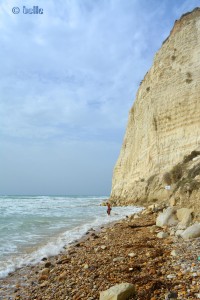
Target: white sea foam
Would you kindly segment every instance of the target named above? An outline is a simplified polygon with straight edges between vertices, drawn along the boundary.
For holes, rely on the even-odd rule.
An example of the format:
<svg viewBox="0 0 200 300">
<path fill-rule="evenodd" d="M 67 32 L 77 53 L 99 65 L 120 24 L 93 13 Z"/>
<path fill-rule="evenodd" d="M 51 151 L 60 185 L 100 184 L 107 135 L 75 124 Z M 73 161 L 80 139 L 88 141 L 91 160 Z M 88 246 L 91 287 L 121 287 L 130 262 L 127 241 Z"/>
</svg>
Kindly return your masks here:
<svg viewBox="0 0 200 300">
<path fill-rule="evenodd" d="M 1 216 L 0 223 L 0 228 L 4 229 L 0 233 L 0 279 L 6 276 L 11 272 L 23 266 L 40 262 L 43 257 L 48 257 L 60 253 L 65 246 L 80 238 L 91 228 L 95 229 L 104 224 L 121 219 L 128 215 L 135 213 L 142 209 L 135 207 L 114 207 L 110 217 L 106 215 L 106 208 L 99 205 L 105 197 L 97 197 L 93 196 L 87 197 L 57 197 L 39 196 L 37 197 L 14 197 L 0 198 L 0 212 Z"/>
</svg>

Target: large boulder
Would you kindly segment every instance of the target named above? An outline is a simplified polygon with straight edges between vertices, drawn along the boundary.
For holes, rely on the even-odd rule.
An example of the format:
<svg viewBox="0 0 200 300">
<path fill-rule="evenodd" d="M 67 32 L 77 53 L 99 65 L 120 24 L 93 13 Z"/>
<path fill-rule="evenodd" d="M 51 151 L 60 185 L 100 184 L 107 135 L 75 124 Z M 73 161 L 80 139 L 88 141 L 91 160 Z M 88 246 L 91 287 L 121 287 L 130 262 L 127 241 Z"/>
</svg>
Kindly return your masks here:
<svg viewBox="0 0 200 300">
<path fill-rule="evenodd" d="M 196 238 L 200 237 L 200 224 L 198 223 L 196 224 L 195 224 L 187 228 L 181 235 L 184 240 L 195 238 Z"/>
<path fill-rule="evenodd" d="M 172 207 L 168 207 L 168 208 L 158 215 L 157 219 L 156 220 L 156 224 L 158 227 L 169 226 L 173 226 L 177 225 L 178 221 L 178 220 L 175 213 L 176 213 L 176 209 Z"/>
<path fill-rule="evenodd" d="M 181 225 L 185 225 L 186 227 L 189 226 L 192 221 L 192 214 L 193 210 L 191 209 L 185 208 L 181 208 L 179 209 L 178 209 L 176 214 L 179 221 Z"/>
<path fill-rule="evenodd" d="M 105 291 L 100 292 L 100 300 L 125 300 L 129 298 L 131 296 L 135 294 L 135 289 L 133 284 L 127 283 L 123 283 L 116 285 Z"/>
</svg>

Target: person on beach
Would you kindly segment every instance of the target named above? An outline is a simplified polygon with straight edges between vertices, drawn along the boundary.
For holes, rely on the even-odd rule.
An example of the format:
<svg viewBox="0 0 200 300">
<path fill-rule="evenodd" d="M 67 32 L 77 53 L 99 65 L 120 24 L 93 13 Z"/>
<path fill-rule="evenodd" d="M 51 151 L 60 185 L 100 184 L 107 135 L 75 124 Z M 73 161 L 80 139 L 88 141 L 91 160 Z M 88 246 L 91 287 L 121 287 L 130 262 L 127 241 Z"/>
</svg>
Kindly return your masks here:
<svg viewBox="0 0 200 300">
<path fill-rule="evenodd" d="M 112 210 L 111 206 L 109 202 L 105 203 L 107 204 L 107 213 L 110 217 L 111 210 Z"/>
</svg>

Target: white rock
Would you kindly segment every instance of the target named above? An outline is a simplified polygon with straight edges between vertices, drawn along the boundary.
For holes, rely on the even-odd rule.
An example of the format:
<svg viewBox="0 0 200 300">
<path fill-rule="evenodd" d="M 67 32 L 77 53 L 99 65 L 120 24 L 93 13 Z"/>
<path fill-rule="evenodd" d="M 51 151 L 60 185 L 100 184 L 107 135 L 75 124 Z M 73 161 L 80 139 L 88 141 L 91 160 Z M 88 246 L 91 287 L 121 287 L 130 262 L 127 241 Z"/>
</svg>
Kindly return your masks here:
<svg viewBox="0 0 200 300">
<path fill-rule="evenodd" d="M 200 181 L 200 175 L 196 175 L 198 176 L 195 176 L 195 181 L 196 179 L 199 183 Z"/>
<path fill-rule="evenodd" d="M 151 212 L 156 212 L 159 208 L 158 204 L 153 204 L 149 206 L 148 205 L 148 210 L 153 211 Z"/>
<path fill-rule="evenodd" d="M 177 225 L 178 221 L 178 219 L 176 217 L 175 212 L 176 214 L 176 209 L 172 207 L 168 207 L 167 209 L 162 212 L 164 213 L 159 214 L 156 220 L 156 225 L 160 227 L 167 226 L 172 226 Z"/>
<path fill-rule="evenodd" d="M 195 224 L 187 228 L 182 234 L 183 235 L 181 235 L 184 240 L 195 238 L 200 237 L 200 224 L 198 223 L 196 224 Z"/>
<path fill-rule="evenodd" d="M 171 253 L 172 256 L 178 256 L 179 254 L 180 253 L 176 250 L 172 250 Z"/>
<path fill-rule="evenodd" d="M 157 237 L 163 239 L 161 238 L 165 238 L 168 237 L 168 233 L 164 232 L 159 232 L 157 235 Z"/>
<path fill-rule="evenodd" d="M 200 293 L 196 294 L 196 296 L 199 300 L 200 298 Z"/>
<path fill-rule="evenodd" d="M 182 236 L 182 233 L 185 231 L 183 230 L 177 230 L 175 234 L 177 236 Z"/>
<path fill-rule="evenodd" d="M 170 274 L 166 276 L 168 277 L 166 278 L 171 279 L 176 278 L 176 275 L 172 274 Z"/>
<path fill-rule="evenodd" d="M 135 289 L 133 284 L 126 283 L 123 283 L 116 285 L 105 291 L 100 292 L 100 300 L 125 300 L 129 298 L 131 296 L 135 294 Z"/>
<path fill-rule="evenodd" d="M 148 215 L 152 214 L 152 210 L 151 210 L 147 208 L 147 209 L 144 210 L 140 213 L 143 215 Z"/>
<path fill-rule="evenodd" d="M 131 257 L 135 257 L 137 255 L 134 253 L 129 253 L 128 256 Z"/>
<path fill-rule="evenodd" d="M 105 250 L 107 247 L 104 245 L 102 245 L 101 248 L 103 250 Z"/>
<path fill-rule="evenodd" d="M 135 214 L 134 217 L 134 219 L 136 219 L 140 218 L 138 214 Z"/>
<path fill-rule="evenodd" d="M 88 269 L 89 268 L 88 264 L 86 264 L 82 267 L 85 269 Z"/>
<path fill-rule="evenodd" d="M 170 236 L 174 236 L 175 234 L 175 230 L 173 229 L 171 230 L 170 231 Z"/>
<path fill-rule="evenodd" d="M 176 214 L 179 221 L 181 225 L 185 225 L 186 227 L 189 226 L 189 225 L 192 221 L 192 210 L 187 208 L 182 208 L 178 209 Z"/>
<path fill-rule="evenodd" d="M 124 261 L 125 259 L 125 257 L 117 257 L 113 259 L 113 263 L 114 262 Z"/>
<path fill-rule="evenodd" d="M 200 159 L 200 158 L 199 154 L 198 156 L 193 158 L 192 161 L 196 161 Z"/>
<path fill-rule="evenodd" d="M 188 227 L 187 226 L 180 223 L 177 225 L 177 229 L 180 230 L 184 230 Z"/>
</svg>

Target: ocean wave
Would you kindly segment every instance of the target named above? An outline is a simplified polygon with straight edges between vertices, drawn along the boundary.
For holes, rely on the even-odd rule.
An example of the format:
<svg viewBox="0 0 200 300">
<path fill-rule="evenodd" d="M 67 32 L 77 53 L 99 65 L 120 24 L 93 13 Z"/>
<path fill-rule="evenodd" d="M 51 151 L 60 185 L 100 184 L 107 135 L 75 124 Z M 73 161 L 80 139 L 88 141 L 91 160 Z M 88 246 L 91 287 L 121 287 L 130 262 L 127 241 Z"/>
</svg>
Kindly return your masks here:
<svg viewBox="0 0 200 300">
<path fill-rule="evenodd" d="M 80 238 L 91 228 L 97 229 L 99 227 L 103 225 L 123 218 L 131 214 L 136 213 L 143 208 L 131 207 L 123 207 L 121 208 L 116 208 L 114 212 L 110 218 L 104 214 L 101 215 L 97 214 L 94 215 L 92 220 L 88 221 L 87 218 L 78 220 L 80 224 L 70 229 L 66 230 L 63 229 L 62 232 L 58 235 L 47 238 L 49 239 L 43 245 L 40 240 L 40 244 L 36 245 L 31 245 L 29 250 L 22 254 L 15 255 L 11 255 L 8 260 L 4 259 L 4 264 L 0 267 L 0 278 L 7 276 L 10 272 L 27 265 L 39 263 L 43 257 L 49 257 L 57 254 L 63 251 L 64 247 L 65 246 Z M 24 241 L 22 238 L 21 240 L 23 243 Z"/>
</svg>

